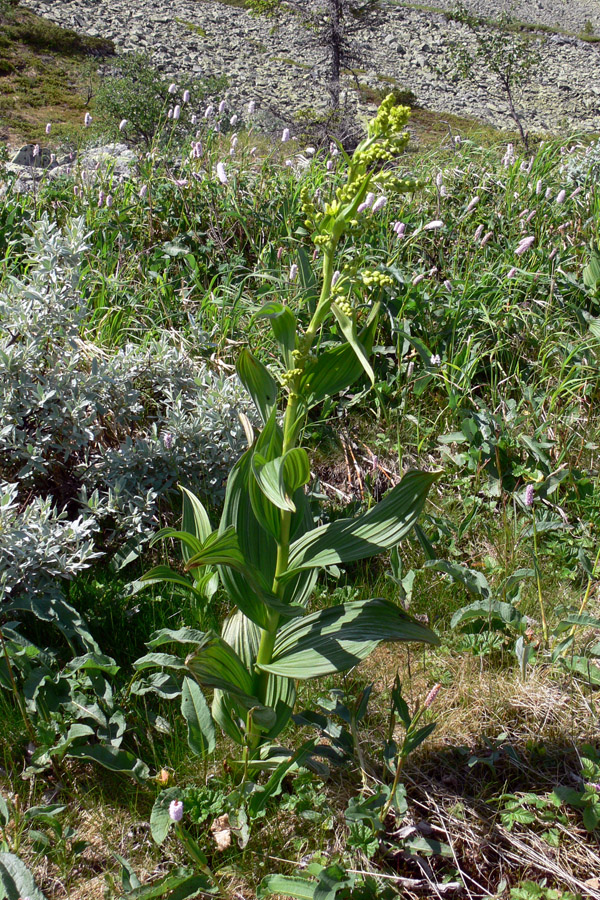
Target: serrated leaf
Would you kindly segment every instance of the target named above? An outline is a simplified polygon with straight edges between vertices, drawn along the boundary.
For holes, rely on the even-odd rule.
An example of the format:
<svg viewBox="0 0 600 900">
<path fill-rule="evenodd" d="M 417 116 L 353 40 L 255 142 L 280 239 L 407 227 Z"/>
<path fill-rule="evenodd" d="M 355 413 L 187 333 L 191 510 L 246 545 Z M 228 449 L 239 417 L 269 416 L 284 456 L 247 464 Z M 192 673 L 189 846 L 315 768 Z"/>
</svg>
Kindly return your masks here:
<svg viewBox="0 0 600 900">
<path fill-rule="evenodd" d="M 356 665 L 373 651 L 381 641 L 424 641 L 431 644 L 438 644 L 439 640 L 435 634 L 424 626 L 414 621 L 402 610 L 391 602 L 380 599 L 354 601 L 320 610 L 286 624 L 279 630 L 275 643 L 271 663 L 257 666 L 261 670 L 296 679 L 306 679 L 344 671 Z"/>
<path fill-rule="evenodd" d="M 214 751 L 216 744 L 214 725 L 207 703 L 202 692 L 196 683 L 189 678 L 185 676 L 182 687 L 181 710 L 187 724 L 188 734 L 188 745 L 195 754 L 201 758 Z"/>
</svg>

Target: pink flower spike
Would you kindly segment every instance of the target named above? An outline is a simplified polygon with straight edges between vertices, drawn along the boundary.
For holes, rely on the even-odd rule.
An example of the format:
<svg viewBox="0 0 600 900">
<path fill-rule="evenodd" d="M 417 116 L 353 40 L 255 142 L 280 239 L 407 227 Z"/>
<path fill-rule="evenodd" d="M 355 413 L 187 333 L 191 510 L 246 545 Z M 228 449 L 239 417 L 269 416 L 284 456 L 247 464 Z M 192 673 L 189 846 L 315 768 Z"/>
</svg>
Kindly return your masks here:
<svg viewBox="0 0 600 900">
<path fill-rule="evenodd" d="M 566 197 L 566 192 L 563 188 L 558 194 L 556 198 L 556 203 L 559 204 L 563 203 Z"/>
<path fill-rule="evenodd" d="M 482 240 L 481 241 L 480 245 L 482 248 L 486 246 L 486 244 L 490 241 L 493 236 L 493 232 L 491 231 L 484 235 L 484 236 Z"/>
<path fill-rule="evenodd" d="M 298 267 L 295 263 L 291 265 L 289 275 L 289 280 L 293 282 L 296 278 L 298 274 Z"/>
<path fill-rule="evenodd" d="M 51 123 L 47 123 L 45 130 L 46 135 L 49 135 L 51 132 Z"/>
<path fill-rule="evenodd" d="M 171 83 L 168 88 L 168 92 L 171 96 L 175 94 L 177 90 L 177 86 L 175 83 Z"/>
<path fill-rule="evenodd" d="M 181 107 L 178 103 L 174 108 L 173 113 L 173 120 L 176 121 L 180 118 L 181 111 Z"/>
<path fill-rule="evenodd" d="M 126 129 L 128 123 L 128 119 L 122 119 L 119 125 L 119 131 L 122 132 Z"/>
<path fill-rule="evenodd" d="M 472 198 L 472 199 L 469 203 L 466 209 L 465 214 L 467 214 L 471 212 L 477 205 L 479 201 L 479 196 L 477 195 Z"/>
<path fill-rule="evenodd" d="M 423 230 L 427 231 L 434 230 L 444 227 L 444 222 L 441 220 L 433 220 L 425 225 Z"/>
<path fill-rule="evenodd" d="M 170 802 L 169 811 L 169 815 L 172 821 L 178 822 L 182 820 L 183 814 L 183 801 L 178 800 L 174 800 Z"/>
<path fill-rule="evenodd" d="M 509 279 L 513 278 L 516 274 L 516 270 L 517 271 L 515 267 L 512 267 L 507 274 L 507 278 Z"/>
<path fill-rule="evenodd" d="M 220 114 L 224 113 L 226 109 L 226 105 L 227 105 L 225 100 L 222 100 L 219 105 L 218 110 Z"/>
<path fill-rule="evenodd" d="M 224 165 L 222 162 L 219 162 L 216 167 L 217 176 L 222 184 L 227 184 L 228 179 Z"/>
<path fill-rule="evenodd" d="M 186 89 L 183 94 L 182 103 L 187 104 L 190 100 L 190 91 Z"/>
<path fill-rule="evenodd" d="M 520 256 L 524 253 L 531 248 L 535 241 L 535 236 L 528 236 L 522 240 L 518 246 L 515 251 L 515 255 Z"/>
<path fill-rule="evenodd" d="M 421 273 L 421 274 L 415 276 L 412 280 L 412 285 L 415 286 L 419 284 L 425 277 L 425 273 Z"/>
<path fill-rule="evenodd" d="M 284 143 L 290 140 L 290 130 L 289 128 L 285 128 L 282 133 L 281 142 Z"/>
</svg>

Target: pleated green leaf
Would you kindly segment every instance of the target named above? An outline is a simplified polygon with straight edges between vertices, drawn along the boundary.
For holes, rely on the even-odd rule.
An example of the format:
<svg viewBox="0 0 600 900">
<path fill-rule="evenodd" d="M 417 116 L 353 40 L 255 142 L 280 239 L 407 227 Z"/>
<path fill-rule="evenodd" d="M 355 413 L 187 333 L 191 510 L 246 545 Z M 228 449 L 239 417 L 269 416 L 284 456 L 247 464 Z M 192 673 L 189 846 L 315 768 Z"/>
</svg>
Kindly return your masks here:
<svg viewBox="0 0 600 900">
<path fill-rule="evenodd" d="M 165 582 L 175 584 L 188 590 L 197 593 L 194 585 L 188 578 L 172 569 L 166 565 L 159 565 L 151 569 L 130 585 L 131 590 L 133 594 L 137 593 L 150 585 Z"/>
<path fill-rule="evenodd" d="M 269 586 L 273 583 L 277 552 L 276 540 L 256 515 L 251 498 L 252 483 L 256 484 L 252 469 L 252 455 L 255 450 L 251 448 L 241 457 L 232 470 L 228 480 L 220 528 L 221 533 L 231 526 L 235 527 L 240 548 L 248 565 L 260 571 L 261 579 Z M 251 585 L 240 571 L 224 566 L 219 566 L 219 574 L 223 585 L 231 598 L 247 617 L 262 628 L 267 624 L 264 605 L 257 597 Z M 283 602 L 287 605 L 305 605 L 312 591 L 318 573 L 303 570 L 285 584 Z M 314 524 L 308 501 L 300 489 L 293 498 L 298 511 L 292 514 L 291 534 L 303 534 Z M 281 454 L 281 443 L 278 444 L 277 455 Z M 280 432 L 275 424 L 276 432 L 281 440 Z"/>
<path fill-rule="evenodd" d="M 295 898 L 295 900 L 314 900 L 314 895 L 317 883 L 304 878 L 276 874 L 265 876 L 259 886 L 257 896 L 258 900 L 275 894 L 287 897 Z"/>
<path fill-rule="evenodd" d="M 301 395 L 305 404 L 309 408 L 319 403 L 328 396 L 333 396 L 346 389 L 356 382 L 364 372 L 363 367 L 351 345 L 347 342 L 333 348 L 321 351 L 314 361 L 309 361 L 306 366 L 304 374 L 301 380 Z M 370 355 L 372 348 L 378 321 L 378 317 L 376 313 L 359 336 L 360 343 L 364 347 L 365 353 Z"/>
<path fill-rule="evenodd" d="M 254 709 L 254 720 L 260 725 L 270 729 L 275 724 L 276 718 L 274 711 L 263 706 L 253 694 L 253 679 L 237 654 L 229 644 L 213 632 L 208 632 L 203 641 L 186 660 L 186 665 L 189 671 L 200 684 L 218 689 L 234 696 L 238 702 L 247 710 Z"/>
<path fill-rule="evenodd" d="M 286 367 L 290 369 L 294 367 L 293 351 L 296 345 L 296 330 L 297 326 L 296 319 L 289 307 L 279 302 L 271 300 L 265 303 L 256 317 L 264 317 L 269 319 L 274 336 L 280 347 Z"/>
<path fill-rule="evenodd" d="M 216 744 L 216 739 L 213 721 L 205 698 L 197 683 L 186 676 L 182 685 L 181 710 L 187 724 L 188 734 L 188 745 L 195 754 L 201 758 L 214 751 Z"/>
<path fill-rule="evenodd" d="M 398 606 L 381 598 L 361 601 L 354 601 L 321 610 L 289 623 L 281 628 L 276 639 L 271 663 L 258 667 L 262 670 L 281 676 L 298 679 L 307 679 L 344 671 L 356 665 L 373 651 L 381 641 L 422 641 L 432 644 L 439 644 L 439 639 L 431 630 L 413 620 Z"/>
<path fill-rule="evenodd" d="M 277 399 L 278 390 L 276 381 L 266 368 L 248 349 L 244 348 L 238 356 L 236 364 L 237 374 L 251 396 L 263 422 L 266 423 Z"/>
<path fill-rule="evenodd" d="M 358 336 L 357 332 L 355 319 L 348 316 L 340 308 L 336 303 L 332 303 L 332 310 L 343 334 L 349 344 L 356 355 L 362 367 L 373 385 L 375 382 L 375 376 L 369 360 L 369 356 L 364 346 Z"/>
<path fill-rule="evenodd" d="M 294 575 L 301 569 L 342 564 L 369 557 L 392 548 L 403 538 L 414 525 L 424 506 L 429 488 L 441 476 L 437 473 L 410 471 L 405 474 L 400 483 L 389 492 L 383 500 L 366 513 L 353 519 L 341 519 L 307 532 L 292 543 L 290 550 L 289 564 L 285 579 Z"/>
<path fill-rule="evenodd" d="M 182 530 L 193 534 L 200 542 L 204 542 L 209 536 L 213 530 L 207 513 L 202 503 L 190 490 L 185 487 L 180 485 L 180 489 L 183 496 L 182 525 Z M 182 548 L 184 562 L 189 558 L 188 548 L 184 545 Z"/>
<path fill-rule="evenodd" d="M 297 512 L 293 496 L 300 487 L 307 483 L 310 477 L 310 465 L 306 451 L 302 448 L 294 448 L 284 455 L 268 461 L 257 451 L 252 456 L 252 469 L 257 483 L 266 499 L 279 509 Z"/>
</svg>

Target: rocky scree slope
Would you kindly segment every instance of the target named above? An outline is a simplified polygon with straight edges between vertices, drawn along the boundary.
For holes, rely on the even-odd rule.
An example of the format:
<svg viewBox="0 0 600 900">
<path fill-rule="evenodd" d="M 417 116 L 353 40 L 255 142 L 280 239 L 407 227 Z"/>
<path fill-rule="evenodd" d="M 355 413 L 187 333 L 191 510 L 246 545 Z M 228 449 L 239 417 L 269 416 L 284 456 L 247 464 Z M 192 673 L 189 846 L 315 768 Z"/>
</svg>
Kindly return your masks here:
<svg viewBox="0 0 600 900">
<path fill-rule="evenodd" d="M 120 52 L 149 52 L 156 66 L 174 79 L 182 71 L 192 75 L 225 74 L 229 82 L 228 95 L 232 109 L 254 98 L 263 107 L 289 121 L 303 106 L 323 110 L 327 101 L 325 55 L 296 21 L 284 20 L 275 25 L 272 20 L 251 16 L 245 9 L 215 0 L 170 0 L 168 6 L 152 0 L 138 0 L 134 7 L 123 0 L 23 0 L 24 5 L 60 24 L 88 34 L 111 38 Z M 395 85 L 413 90 L 420 104 L 437 111 L 477 117 L 499 126 L 511 127 L 503 97 L 490 89 L 483 92 L 461 82 L 450 85 L 431 69 L 464 26 L 446 20 L 442 11 L 418 9 L 407 4 L 385 0 L 383 22 L 375 29 L 365 23 L 354 40 L 361 60 L 358 77 L 363 86 L 382 89 Z M 600 45 L 562 34 L 540 34 L 543 58 L 538 78 L 525 88 L 520 106 L 525 111 L 527 127 L 544 131 L 571 130 L 600 131 Z M 591 0 L 517 0 L 516 16 L 528 22 L 554 26 L 558 21 L 565 30 L 581 32 L 586 22 L 600 35 L 600 4 Z M 471 9 L 494 18 L 508 3 L 504 0 L 466 0 Z M 369 111 L 348 79 L 347 99 L 362 113 Z M 440 0 L 442 6 L 452 7 L 450 0 Z"/>
</svg>

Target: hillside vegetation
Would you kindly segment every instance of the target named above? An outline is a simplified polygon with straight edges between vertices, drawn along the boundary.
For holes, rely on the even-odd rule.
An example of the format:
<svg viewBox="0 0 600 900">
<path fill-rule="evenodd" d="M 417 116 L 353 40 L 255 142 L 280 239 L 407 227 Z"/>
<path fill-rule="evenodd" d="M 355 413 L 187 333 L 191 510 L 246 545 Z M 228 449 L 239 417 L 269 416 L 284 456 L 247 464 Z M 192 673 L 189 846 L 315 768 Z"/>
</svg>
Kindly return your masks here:
<svg viewBox="0 0 600 900">
<path fill-rule="evenodd" d="M 383 900 L 396 897 L 599 898 L 600 748 L 598 744 L 600 449 L 600 144 L 589 139 L 532 141 L 528 154 L 492 135 L 430 133 L 426 147 L 409 138 L 410 111 L 385 98 L 355 149 L 328 140 L 308 146 L 287 131 L 270 138 L 254 129 L 255 109 L 235 109 L 166 81 L 153 135 L 138 147 L 129 175 L 116 176 L 109 162 L 86 172 L 76 154 L 99 120 L 71 137 L 72 164 L 57 177 L 32 163 L 33 190 L 17 191 L 18 172 L 4 169 L 0 214 L 0 794 L 0 889 L 10 898 L 290 897 Z M 126 142 L 133 128 L 134 107 L 113 129 Z M 50 123 L 48 144 L 71 114 L 66 106 Z"/>
</svg>

